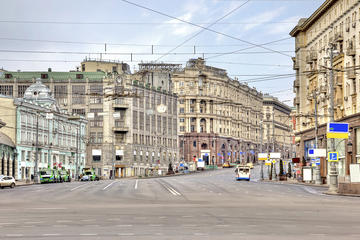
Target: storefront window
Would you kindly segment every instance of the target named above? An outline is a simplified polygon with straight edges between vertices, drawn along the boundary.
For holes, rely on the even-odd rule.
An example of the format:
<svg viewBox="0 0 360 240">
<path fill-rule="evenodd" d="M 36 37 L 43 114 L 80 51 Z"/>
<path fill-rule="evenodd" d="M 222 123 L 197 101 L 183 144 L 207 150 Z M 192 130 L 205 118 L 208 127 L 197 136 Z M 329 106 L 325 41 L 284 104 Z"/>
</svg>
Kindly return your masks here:
<svg viewBox="0 0 360 240">
<path fill-rule="evenodd" d="M 338 154 L 339 159 L 337 168 L 338 170 L 338 175 L 341 176 L 345 176 L 345 139 L 334 139 L 335 143 L 335 152 L 338 152 L 339 156 Z M 328 152 L 330 148 L 331 150 L 331 139 L 328 139 L 327 144 Z M 328 161 L 328 169 L 330 169 L 330 164 Z"/>
<path fill-rule="evenodd" d="M 357 163 L 360 163 L 360 128 L 356 128 L 358 129 L 355 129 L 356 137 L 356 155 Z"/>
</svg>

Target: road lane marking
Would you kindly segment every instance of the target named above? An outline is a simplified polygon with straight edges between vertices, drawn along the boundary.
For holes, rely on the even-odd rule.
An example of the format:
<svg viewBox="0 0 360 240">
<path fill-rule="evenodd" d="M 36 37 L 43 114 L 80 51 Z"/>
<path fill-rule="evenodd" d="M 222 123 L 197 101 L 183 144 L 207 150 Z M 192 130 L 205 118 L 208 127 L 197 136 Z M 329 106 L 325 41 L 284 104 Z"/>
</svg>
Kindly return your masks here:
<svg viewBox="0 0 360 240">
<path fill-rule="evenodd" d="M 44 222 L 39 221 L 41 222 L 28 221 L 30 222 L 23 222 L 26 224 L 39 224 Z"/>
<path fill-rule="evenodd" d="M 72 220 L 58 220 L 55 222 L 60 223 L 65 223 L 72 222 Z"/>
<path fill-rule="evenodd" d="M 136 182 L 134 188 L 137 189 L 138 187 L 138 180 L 136 180 Z"/>
<path fill-rule="evenodd" d="M 132 227 L 134 225 L 117 225 L 117 227 Z"/>
<path fill-rule="evenodd" d="M 0 225 L 14 225 L 16 223 L 0 223 Z"/>
<path fill-rule="evenodd" d="M 66 210 L 66 208 L 27 208 L 25 209 L 32 210 Z"/>
<path fill-rule="evenodd" d="M 160 227 L 164 225 L 162 224 L 149 224 L 149 226 L 154 227 Z"/>
<path fill-rule="evenodd" d="M 81 234 L 78 235 L 82 236 L 97 236 L 97 234 L 89 233 L 85 233 Z"/>
<path fill-rule="evenodd" d="M 122 236 L 132 236 L 136 234 L 132 233 L 120 233 L 117 235 Z"/>
<path fill-rule="evenodd" d="M 73 191 L 79 188 L 85 186 L 83 185 L 87 185 L 90 183 L 85 183 L 87 184 L 82 184 L 76 187 L 71 189 L 70 191 Z"/>
<path fill-rule="evenodd" d="M 118 181 L 113 181 L 115 182 L 112 182 L 102 189 L 105 190 L 109 187 L 116 182 Z"/>
<path fill-rule="evenodd" d="M 22 237 L 25 235 L 21 234 L 7 234 L 4 236 L 11 237 Z"/>
<path fill-rule="evenodd" d="M 62 234 L 53 233 L 49 233 L 51 234 L 42 234 L 42 236 L 59 236 Z"/>
</svg>

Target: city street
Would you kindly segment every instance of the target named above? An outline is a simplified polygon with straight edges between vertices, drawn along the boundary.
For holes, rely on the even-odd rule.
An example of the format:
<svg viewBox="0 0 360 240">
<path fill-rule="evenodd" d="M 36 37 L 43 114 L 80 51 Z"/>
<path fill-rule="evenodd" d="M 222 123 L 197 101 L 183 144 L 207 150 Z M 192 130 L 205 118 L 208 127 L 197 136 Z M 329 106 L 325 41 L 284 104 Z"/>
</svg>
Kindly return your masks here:
<svg viewBox="0 0 360 240">
<path fill-rule="evenodd" d="M 360 217 L 359 198 L 322 195 L 324 188 L 285 184 L 258 182 L 256 178 L 249 182 L 235 182 L 233 168 L 187 175 L 163 178 L 143 179 L 122 179 L 114 181 L 78 182 L 25 186 L 12 189 L 0 189 L 0 239 L 199 239 L 359 239 L 360 235 L 359 221 Z"/>
</svg>

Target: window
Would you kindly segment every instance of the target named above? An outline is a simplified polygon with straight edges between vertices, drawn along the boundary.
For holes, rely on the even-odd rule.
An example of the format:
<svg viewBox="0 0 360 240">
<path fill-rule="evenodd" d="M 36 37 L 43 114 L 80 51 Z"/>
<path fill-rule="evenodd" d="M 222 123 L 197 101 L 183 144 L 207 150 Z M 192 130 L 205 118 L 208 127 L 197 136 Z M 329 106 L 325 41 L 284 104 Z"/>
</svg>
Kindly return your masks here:
<svg viewBox="0 0 360 240">
<path fill-rule="evenodd" d="M 185 131 L 185 127 L 184 126 L 180 126 L 180 132 L 184 132 Z"/>
<path fill-rule="evenodd" d="M 85 109 L 72 109 L 72 112 L 73 114 L 85 116 Z"/>
<path fill-rule="evenodd" d="M 72 88 L 72 103 L 75 104 L 85 104 L 85 85 L 73 85 Z"/>
<path fill-rule="evenodd" d="M 41 79 L 48 79 L 48 74 L 41 74 Z"/>
<path fill-rule="evenodd" d="M 184 108 L 181 108 L 179 109 L 180 113 L 184 113 Z"/>
<path fill-rule="evenodd" d="M 185 122 L 185 119 L 184 118 L 180 118 L 180 122 Z"/>
<path fill-rule="evenodd" d="M 84 78 L 83 74 L 76 74 L 76 79 L 83 79 Z"/>
<path fill-rule="evenodd" d="M 103 133 L 102 132 L 98 132 L 97 135 L 97 143 L 102 143 L 103 141 Z"/>
<path fill-rule="evenodd" d="M 137 111 L 133 111 L 133 127 L 134 129 L 138 129 L 138 112 Z"/>
<path fill-rule="evenodd" d="M 90 104 L 101 104 L 103 99 L 102 94 L 103 96 L 103 86 L 101 85 L 90 85 L 90 96 L 91 94 L 90 100 Z"/>
<path fill-rule="evenodd" d="M 356 160 L 359 165 L 360 161 L 360 128 L 356 128 L 358 129 L 355 129 L 356 139 Z"/>
<path fill-rule="evenodd" d="M 139 112 L 139 130 L 144 130 L 144 112 Z"/>
<path fill-rule="evenodd" d="M 9 79 L 12 78 L 12 74 L 7 74 L 9 73 L 5 74 L 5 79 Z"/>
<path fill-rule="evenodd" d="M 23 97 L 26 90 L 29 86 L 30 85 L 18 85 L 18 92 L 17 97 L 21 98 Z"/>
<path fill-rule="evenodd" d="M 4 85 L 0 86 L 0 94 L 2 95 L 9 96 L 13 96 L 13 86 L 9 85 Z"/>
<path fill-rule="evenodd" d="M 82 72 L 85 72 L 85 64 L 82 64 Z"/>
<path fill-rule="evenodd" d="M 112 72 L 117 72 L 117 66 L 113 66 L 112 68 Z"/>
<path fill-rule="evenodd" d="M 193 141 L 193 147 L 196 147 L 196 141 Z"/>
</svg>

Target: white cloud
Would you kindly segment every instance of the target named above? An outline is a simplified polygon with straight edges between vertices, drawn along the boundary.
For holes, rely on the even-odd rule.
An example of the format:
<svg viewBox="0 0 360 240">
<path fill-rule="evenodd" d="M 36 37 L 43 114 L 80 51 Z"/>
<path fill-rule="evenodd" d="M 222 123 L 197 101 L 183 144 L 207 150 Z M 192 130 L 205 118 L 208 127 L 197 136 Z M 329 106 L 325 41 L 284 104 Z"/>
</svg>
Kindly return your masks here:
<svg viewBox="0 0 360 240">
<path fill-rule="evenodd" d="M 252 29 L 258 26 L 271 21 L 275 18 L 279 16 L 285 9 L 285 7 L 281 7 L 274 10 L 265 12 L 255 16 L 246 20 L 248 22 L 255 22 L 251 24 L 247 24 L 244 26 L 244 30 L 247 31 Z"/>
</svg>

